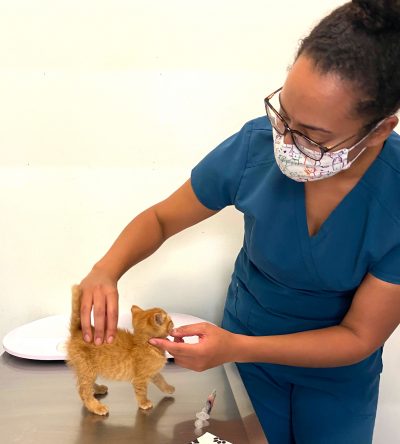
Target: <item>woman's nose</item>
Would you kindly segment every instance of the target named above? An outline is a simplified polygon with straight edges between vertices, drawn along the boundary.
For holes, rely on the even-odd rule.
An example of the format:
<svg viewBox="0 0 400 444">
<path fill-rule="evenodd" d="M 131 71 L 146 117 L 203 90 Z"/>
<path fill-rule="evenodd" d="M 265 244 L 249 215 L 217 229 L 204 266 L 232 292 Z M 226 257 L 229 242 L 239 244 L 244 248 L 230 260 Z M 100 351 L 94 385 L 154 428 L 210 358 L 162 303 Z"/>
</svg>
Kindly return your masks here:
<svg viewBox="0 0 400 444">
<path fill-rule="evenodd" d="M 292 144 L 294 143 L 290 131 L 286 130 L 286 131 L 283 137 L 284 137 L 284 143 L 287 144 Z"/>
</svg>

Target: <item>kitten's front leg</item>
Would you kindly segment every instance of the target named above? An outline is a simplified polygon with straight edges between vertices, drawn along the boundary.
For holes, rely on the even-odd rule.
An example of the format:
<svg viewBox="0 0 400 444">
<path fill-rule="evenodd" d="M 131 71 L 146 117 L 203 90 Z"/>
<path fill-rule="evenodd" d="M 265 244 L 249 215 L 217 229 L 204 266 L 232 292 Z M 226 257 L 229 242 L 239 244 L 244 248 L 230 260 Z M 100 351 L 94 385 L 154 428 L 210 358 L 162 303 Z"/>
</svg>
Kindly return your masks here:
<svg viewBox="0 0 400 444">
<path fill-rule="evenodd" d="M 174 386 L 168 384 L 161 373 L 158 373 L 151 378 L 153 383 L 164 393 L 171 394 L 173 394 L 175 390 Z"/>
<path fill-rule="evenodd" d="M 152 402 L 147 398 L 147 392 L 148 380 L 138 379 L 133 379 L 132 383 L 138 404 L 140 409 L 146 410 L 151 409 L 153 406 Z"/>
</svg>

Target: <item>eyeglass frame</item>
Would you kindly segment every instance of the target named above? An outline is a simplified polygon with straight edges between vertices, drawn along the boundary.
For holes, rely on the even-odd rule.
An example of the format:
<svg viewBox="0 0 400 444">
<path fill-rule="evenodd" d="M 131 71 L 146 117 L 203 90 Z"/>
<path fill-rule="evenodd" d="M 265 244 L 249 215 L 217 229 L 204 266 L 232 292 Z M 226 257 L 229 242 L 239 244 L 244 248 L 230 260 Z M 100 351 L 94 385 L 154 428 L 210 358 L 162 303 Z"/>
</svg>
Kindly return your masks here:
<svg viewBox="0 0 400 444">
<path fill-rule="evenodd" d="M 267 116 L 270 121 L 272 120 L 269 118 L 268 109 L 269 108 L 275 113 L 282 122 L 284 126 L 285 130 L 282 135 L 280 131 L 279 131 L 271 124 L 274 128 L 280 135 L 285 136 L 287 132 L 291 135 L 293 142 L 299 151 L 303 153 L 305 156 L 317 161 L 321 160 L 324 154 L 336 148 L 347 141 L 356 136 L 358 133 L 351 136 L 331 147 L 327 147 L 316 142 L 301 132 L 290 128 L 286 121 L 282 116 L 272 105 L 270 101 L 275 94 L 281 91 L 284 87 L 280 87 L 279 89 L 275 91 L 264 99 L 264 103 Z M 295 137 L 293 137 L 293 134 L 296 134 L 301 137 L 305 138 L 305 139 L 318 147 L 320 151 L 320 156 L 317 160 L 311 157 L 304 151 L 304 148 L 301 148 L 297 145 Z M 361 142 L 367 136 L 364 135 L 354 146 Z M 376 123 L 374 121 L 364 127 L 368 127 Z"/>
</svg>

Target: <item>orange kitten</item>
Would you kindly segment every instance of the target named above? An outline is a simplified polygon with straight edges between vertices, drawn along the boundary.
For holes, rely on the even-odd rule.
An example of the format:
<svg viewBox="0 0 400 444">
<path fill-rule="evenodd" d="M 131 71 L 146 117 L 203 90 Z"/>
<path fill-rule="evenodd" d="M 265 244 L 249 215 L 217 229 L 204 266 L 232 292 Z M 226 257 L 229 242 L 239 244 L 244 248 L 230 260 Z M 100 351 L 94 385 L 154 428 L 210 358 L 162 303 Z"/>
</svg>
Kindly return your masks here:
<svg viewBox="0 0 400 444">
<path fill-rule="evenodd" d="M 166 338 L 174 326 L 168 314 L 160 308 L 154 308 L 147 310 L 143 310 L 136 306 L 131 307 L 134 335 L 126 330 L 118 329 L 116 336 L 112 344 L 104 344 L 97 346 L 92 343 L 85 343 L 82 337 L 80 314 L 81 292 L 79 286 L 73 286 L 72 291 L 72 309 L 70 325 L 70 331 L 71 335 L 67 343 L 67 357 L 68 363 L 76 372 L 79 395 L 88 410 L 99 415 L 108 415 L 108 408 L 93 396 L 97 394 L 107 394 L 107 386 L 95 384 L 97 376 L 102 376 L 108 379 L 130 381 L 133 386 L 139 407 L 143 409 L 150 409 L 153 405 L 147 397 L 147 386 L 151 380 L 162 392 L 171 394 L 175 391 L 174 387 L 168 384 L 159 372 L 166 363 L 164 352 L 147 342 L 152 337 Z"/>
</svg>

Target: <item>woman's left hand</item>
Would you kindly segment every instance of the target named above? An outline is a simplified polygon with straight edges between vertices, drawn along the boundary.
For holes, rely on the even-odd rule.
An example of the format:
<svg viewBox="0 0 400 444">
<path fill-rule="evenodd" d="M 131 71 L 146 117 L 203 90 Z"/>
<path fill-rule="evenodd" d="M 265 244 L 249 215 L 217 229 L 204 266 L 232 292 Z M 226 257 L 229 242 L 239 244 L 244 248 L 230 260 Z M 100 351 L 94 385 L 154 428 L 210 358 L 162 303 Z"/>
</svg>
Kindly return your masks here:
<svg viewBox="0 0 400 444">
<path fill-rule="evenodd" d="M 182 367 L 197 371 L 203 371 L 221 364 L 234 361 L 235 339 L 236 335 L 212 324 L 206 322 L 179 327 L 173 330 L 171 334 L 174 338 L 174 342 L 167 339 L 155 338 L 150 339 L 149 342 L 157 347 L 169 352 L 174 358 L 176 364 Z M 199 336 L 199 342 L 194 344 L 184 343 L 183 338 L 189 336 Z"/>
</svg>

